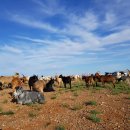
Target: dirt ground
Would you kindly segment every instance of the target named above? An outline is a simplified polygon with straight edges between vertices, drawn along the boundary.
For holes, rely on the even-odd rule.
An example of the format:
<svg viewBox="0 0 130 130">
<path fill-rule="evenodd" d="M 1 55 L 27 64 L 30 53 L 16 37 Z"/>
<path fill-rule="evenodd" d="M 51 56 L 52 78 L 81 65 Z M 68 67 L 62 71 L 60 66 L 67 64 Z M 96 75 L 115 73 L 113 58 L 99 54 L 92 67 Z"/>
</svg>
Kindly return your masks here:
<svg viewBox="0 0 130 130">
<path fill-rule="evenodd" d="M 5 113 L 9 111 L 13 112 L 13 114 L 0 114 L 0 129 L 5 130 L 130 130 L 130 95 L 128 94 L 124 94 L 122 93 L 113 95 L 110 90 L 105 88 L 99 89 L 92 89 L 94 88 L 87 89 L 84 87 L 81 89 L 77 89 L 75 88 L 71 90 L 70 90 L 68 86 L 68 89 L 60 88 L 55 88 L 56 92 L 46 92 L 44 93 L 46 101 L 46 103 L 44 104 L 34 104 L 22 105 L 11 102 L 12 98 L 10 94 L 10 92 L 13 90 L 9 89 L 5 89 L 0 91 L 0 113 L 5 112 Z M 90 117 L 92 114 L 92 110 L 98 111 L 98 115 L 97 113 L 96 116 L 101 121 L 99 122 L 94 122 Z M 89 101 L 95 102 L 97 104 L 88 104 Z M 24 89 L 28 89 L 27 85 Z"/>
</svg>

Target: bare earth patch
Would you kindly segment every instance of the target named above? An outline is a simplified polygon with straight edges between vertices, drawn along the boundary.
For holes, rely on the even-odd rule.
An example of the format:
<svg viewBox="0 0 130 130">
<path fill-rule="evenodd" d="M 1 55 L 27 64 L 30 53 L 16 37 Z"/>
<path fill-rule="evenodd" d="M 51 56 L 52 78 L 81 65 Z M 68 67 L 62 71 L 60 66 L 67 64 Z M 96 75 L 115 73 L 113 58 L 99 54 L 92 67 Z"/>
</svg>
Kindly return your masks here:
<svg viewBox="0 0 130 130">
<path fill-rule="evenodd" d="M 101 89 L 94 89 L 90 88 L 90 89 L 83 88 L 81 89 L 75 88 L 71 90 L 70 89 L 58 88 L 54 88 L 57 90 L 54 92 L 45 92 L 45 96 L 46 102 L 45 104 L 35 104 L 21 105 L 11 102 L 12 99 L 10 94 L 8 94 L 12 91 L 11 89 L 7 89 L 0 91 L 0 128 L 4 130 L 55 130 L 59 128 L 66 130 L 129 130 L 130 128 L 130 95 L 128 94 L 121 93 L 113 95 L 110 90 L 105 88 Z M 87 104 L 87 102 L 91 102 L 95 102 L 95 105 L 91 104 Z M 28 89 L 27 85 L 25 89 Z"/>
</svg>

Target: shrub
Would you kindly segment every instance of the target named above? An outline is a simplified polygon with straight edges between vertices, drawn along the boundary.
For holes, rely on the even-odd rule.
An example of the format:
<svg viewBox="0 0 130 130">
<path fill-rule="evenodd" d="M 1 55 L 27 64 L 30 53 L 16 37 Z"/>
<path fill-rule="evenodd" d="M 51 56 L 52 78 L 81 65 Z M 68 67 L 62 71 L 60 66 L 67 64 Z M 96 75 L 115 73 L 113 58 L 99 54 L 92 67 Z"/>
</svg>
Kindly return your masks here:
<svg viewBox="0 0 130 130">
<path fill-rule="evenodd" d="M 3 102 L 4 104 L 8 103 L 8 100 L 6 98 Z"/>
<path fill-rule="evenodd" d="M 0 106 L 0 114 L 3 110 Z"/>
<path fill-rule="evenodd" d="M 36 113 L 30 112 L 29 112 L 28 116 L 32 118 L 35 117 L 36 117 Z"/>
<path fill-rule="evenodd" d="M 116 95 L 122 93 L 129 94 L 130 92 L 130 87 L 129 87 L 127 83 L 126 85 L 126 83 L 122 81 L 123 82 L 118 82 L 115 87 L 116 88 L 110 87 L 112 88 L 109 88 L 111 92 L 111 94 Z"/>
<path fill-rule="evenodd" d="M 65 127 L 63 125 L 59 125 L 55 127 L 55 130 L 65 130 Z"/>
<path fill-rule="evenodd" d="M 78 110 L 82 109 L 83 106 L 79 104 L 77 104 L 72 107 L 70 109 L 75 111 Z"/>
<path fill-rule="evenodd" d="M 126 98 L 126 99 L 130 100 L 130 96 Z"/>
<path fill-rule="evenodd" d="M 24 105 L 31 106 L 33 107 L 35 105 L 32 103 L 27 103 Z"/>
<path fill-rule="evenodd" d="M 3 115 L 13 115 L 14 113 L 14 112 L 10 110 L 6 112 L 1 112 L 0 114 Z"/>
<path fill-rule="evenodd" d="M 84 103 L 87 105 L 95 105 L 96 107 L 97 103 L 96 101 L 89 101 Z"/>
<path fill-rule="evenodd" d="M 79 93 L 75 92 L 74 91 L 73 96 L 77 97 L 79 95 L 77 94 Z"/>
<path fill-rule="evenodd" d="M 86 118 L 90 120 L 93 122 L 97 123 L 101 121 L 102 120 L 95 115 L 97 114 L 92 114 Z"/>
<path fill-rule="evenodd" d="M 52 122 L 48 122 L 45 124 L 45 128 L 49 126 L 51 123 Z"/>
<path fill-rule="evenodd" d="M 67 108 L 69 108 L 69 105 L 66 103 L 62 103 L 61 106 Z"/>
<path fill-rule="evenodd" d="M 56 99 L 57 97 L 58 96 L 54 95 L 50 98 L 52 99 Z"/>
<path fill-rule="evenodd" d="M 95 110 L 91 110 L 90 113 L 92 114 L 96 114 L 94 115 L 99 114 L 102 112 L 100 112 Z"/>
</svg>

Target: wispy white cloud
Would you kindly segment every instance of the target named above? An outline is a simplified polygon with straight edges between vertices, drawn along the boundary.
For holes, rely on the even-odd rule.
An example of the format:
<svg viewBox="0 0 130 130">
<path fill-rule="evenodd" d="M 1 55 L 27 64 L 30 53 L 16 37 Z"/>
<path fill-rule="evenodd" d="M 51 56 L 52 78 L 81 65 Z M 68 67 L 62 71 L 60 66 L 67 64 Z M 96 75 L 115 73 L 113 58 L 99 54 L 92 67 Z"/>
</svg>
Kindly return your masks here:
<svg viewBox="0 0 130 130">
<path fill-rule="evenodd" d="M 129 38 L 130 33 L 130 29 L 125 29 L 119 32 L 114 33 L 102 38 L 102 42 L 104 45 L 109 44 L 113 44 L 118 43 L 116 44 L 123 42 L 130 41 L 130 36 Z"/>
<path fill-rule="evenodd" d="M 53 18 L 55 15 L 59 14 L 66 19 L 66 23 L 63 22 L 63 27 L 59 29 L 58 26 L 48 23 L 45 19 L 41 19 L 32 15 L 27 14 L 25 15 L 18 12 L 15 14 L 11 13 L 8 15 L 10 20 L 30 28 L 34 28 L 38 29 L 43 30 L 43 34 L 41 32 L 40 36 L 35 36 L 35 38 L 31 35 L 31 31 L 28 35 L 13 34 L 13 37 L 11 37 L 15 43 L 16 46 L 8 45 L 5 44 L 2 49 L 2 55 L 0 58 L 6 62 L 4 63 L 14 64 L 8 71 L 23 70 L 30 74 L 35 73 L 41 73 L 47 70 L 50 70 L 49 73 L 54 72 L 65 72 L 70 71 L 69 66 L 88 65 L 93 66 L 93 64 L 98 63 L 99 65 L 103 63 L 110 63 L 105 67 L 109 67 L 111 62 L 113 61 L 113 57 L 121 56 L 119 51 L 115 52 L 105 53 L 112 50 L 107 46 L 111 46 L 116 43 L 117 44 L 121 43 L 124 45 L 126 41 L 130 41 L 130 30 L 126 27 L 129 27 L 129 23 L 122 24 L 118 21 L 120 18 L 117 12 L 115 13 L 113 10 L 113 8 L 108 11 L 103 11 L 103 18 L 100 18 L 101 16 L 92 10 L 90 11 L 86 9 L 82 15 L 78 15 L 73 12 L 68 13 L 68 10 L 66 10 L 65 6 L 59 4 L 59 1 L 54 0 L 51 4 L 50 0 L 44 2 L 40 0 L 32 0 L 39 8 L 42 17 L 45 13 L 46 14 L 45 18 L 49 17 Z M 7 60 L 8 58 L 11 59 L 10 55 L 4 53 L 4 51 L 10 52 L 12 59 L 9 63 Z M 44 31 L 48 31 L 49 38 L 41 36 L 46 32 Z M 111 70 L 121 66 L 113 63 L 112 65 L 116 67 L 111 67 Z M 107 34 L 104 35 L 99 35 L 102 30 Z M 124 55 L 128 55 L 128 53 L 121 53 Z M 5 59 L 1 58 L 4 54 Z M 108 33 L 106 33 L 113 30 L 115 31 Z M 20 55 L 15 56 L 16 53 Z M 21 43 L 20 47 L 18 43 Z M 110 56 L 111 53 L 114 56 Z"/>
<path fill-rule="evenodd" d="M 19 54 L 22 53 L 22 50 L 15 47 L 11 46 L 5 44 L 5 45 L 0 47 L 0 50 L 7 52 L 15 53 Z"/>
<path fill-rule="evenodd" d="M 83 16 L 79 16 L 72 14 L 71 16 L 71 13 L 69 19 L 71 23 L 84 29 L 87 31 L 91 31 L 97 29 L 99 25 L 98 17 L 93 13 L 95 12 L 90 11 L 86 11 L 84 15 Z"/>
<path fill-rule="evenodd" d="M 26 40 L 27 40 L 33 43 L 45 43 L 48 45 L 45 47 L 35 48 L 31 48 L 32 53 L 29 53 L 31 54 L 24 57 L 28 59 L 27 60 L 28 64 L 32 63 L 36 60 L 38 61 L 37 66 L 40 66 L 44 68 L 38 69 L 42 70 L 50 68 L 49 67 L 57 70 L 60 66 L 66 67 L 70 65 L 76 64 L 90 63 L 102 61 L 110 61 L 109 57 L 104 60 L 98 60 L 101 59 L 96 57 L 98 56 L 93 56 L 95 57 L 89 55 L 90 57 L 83 60 L 81 57 L 83 56 L 86 51 L 91 50 L 96 51 L 101 50 L 99 51 L 104 51 L 106 45 L 113 44 L 124 41 L 129 40 L 129 35 L 127 35 L 129 31 L 130 30 L 123 30 L 117 33 L 113 33 L 109 35 L 102 37 L 97 36 L 96 34 L 91 31 L 97 29 L 100 25 L 100 21 L 98 21 L 98 17 L 93 14 L 88 13 L 85 14 L 89 14 L 88 19 L 86 15 L 84 19 L 81 17 L 76 17 L 76 16 L 70 20 L 63 30 L 59 31 L 59 35 L 63 36 L 65 38 L 61 39 L 55 39 L 57 40 L 48 39 L 37 39 L 29 37 L 21 36 L 16 36 L 17 39 Z M 91 23 L 89 20 L 89 18 L 93 21 L 95 26 L 91 28 Z M 112 23 L 107 19 L 105 24 Z M 87 22 L 87 26 L 89 27 L 90 24 L 90 29 L 86 27 L 86 23 Z M 77 18 L 77 22 L 74 22 L 76 18 Z M 39 65 L 41 64 L 45 64 L 43 66 Z M 72 40 L 71 37 L 75 37 Z M 76 55 L 76 60 L 74 60 Z M 44 63 L 43 61 L 42 57 L 43 59 L 44 57 Z M 85 21 L 85 18 L 86 20 L 87 18 L 86 22 Z M 35 63 L 34 65 L 31 66 L 35 66 Z M 54 63 L 53 64 L 53 65 L 50 64 Z M 77 39 L 78 36 L 78 41 Z M 37 50 L 39 51 L 34 51 Z"/>
<path fill-rule="evenodd" d="M 35 28 L 42 29 L 52 32 L 57 32 L 58 30 L 58 29 L 50 25 L 50 24 L 43 21 L 37 20 L 36 19 L 29 16 L 28 18 L 28 16 L 26 17 L 22 15 L 16 14 L 10 14 L 10 15 L 9 19 L 18 23 L 31 27 Z"/>
<path fill-rule="evenodd" d="M 51 44 L 49 40 L 39 39 L 37 39 L 25 36 L 16 35 L 12 36 L 12 37 L 19 39 L 24 40 L 26 41 L 26 40 L 31 42 L 34 43 L 46 44 L 50 45 L 48 44 Z"/>
<path fill-rule="evenodd" d="M 59 14 L 63 14 L 61 15 L 65 14 L 65 10 L 64 6 L 61 5 L 59 0 L 45 0 L 44 2 L 40 0 L 32 0 L 34 3 L 38 5 L 38 8 L 39 12 L 45 14 L 43 15 L 52 16 Z"/>
<path fill-rule="evenodd" d="M 116 22 L 116 17 L 114 13 L 111 13 L 109 12 L 105 14 L 105 19 L 104 24 L 109 24 L 107 25 L 111 24 L 115 24 L 117 21 Z"/>
</svg>

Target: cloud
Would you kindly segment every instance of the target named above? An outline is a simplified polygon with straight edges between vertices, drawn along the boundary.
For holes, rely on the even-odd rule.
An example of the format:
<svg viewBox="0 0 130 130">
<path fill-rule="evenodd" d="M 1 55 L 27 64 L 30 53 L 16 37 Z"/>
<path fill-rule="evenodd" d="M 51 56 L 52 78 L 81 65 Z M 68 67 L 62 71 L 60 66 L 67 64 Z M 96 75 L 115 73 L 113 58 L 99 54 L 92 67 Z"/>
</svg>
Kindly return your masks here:
<svg viewBox="0 0 130 130">
<path fill-rule="evenodd" d="M 105 14 L 105 19 L 104 24 L 115 24 L 116 21 L 117 23 L 116 18 L 116 17 L 114 13 L 111 13 L 109 12 Z"/>
<path fill-rule="evenodd" d="M 130 29 L 125 29 L 119 32 L 113 33 L 107 36 L 102 38 L 102 42 L 104 45 L 109 44 L 113 44 L 118 43 L 116 44 L 123 42 L 130 41 L 130 36 L 129 38 L 130 33 Z"/>
<path fill-rule="evenodd" d="M 73 24 L 74 24 L 86 30 L 87 31 L 91 31 L 97 29 L 98 25 L 99 27 L 99 22 L 97 17 L 94 13 L 90 11 L 86 11 L 84 15 L 82 16 L 77 16 L 73 14 L 72 17 L 70 14 L 70 20 L 72 23 Z"/>
<path fill-rule="evenodd" d="M 50 32 L 57 32 L 58 30 L 58 29 L 52 26 L 48 23 L 42 22 L 44 21 L 37 20 L 31 17 L 26 16 L 28 17 L 26 17 L 18 14 L 10 14 L 10 19 L 11 21 L 15 21 L 16 22 L 30 27 L 35 28 L 46 30 Z"/>
<path fill-rule="evenodd" d="M 110 7 L 111 3 L 106 4 L 101 8 L 103 8 L 102 12 L 97 12 L 93 9 L 86 9 L 79 15 L 75 12 L 69 12 L 69 8 L 67 11 L 65 5 L 61 5 L 60 1 L 50 1 L 33 0 L 33 3 L 37 5 L 35 9 L 37 8 L 39 18 L 35 15 L 30 12 L 26 14 L 22 14 L 18 11 L 17 13 L 10 13 L 8 20 L 12 21 L 20 25 L 35 29 L 40 31 L 40 33 L 35 32 L 33 35 L 31 31 L 26 33 L 25 35 L 20 35 L 25 33 L 23 32 L 19 32 L 19 30 L 17 34 L 11 34 L 11 41 L 15 42 L 11 44 L 4 44 L 4 47 L 0 50 L 2 50 L 0 58 L 2 60 L 7 64 L 13 64 L 7 69 L 9 72 L 15 71 L 26 72 L 29 74 L 39 73 L 40 74 L 45 72 L 48 73 L 63 72 L 69 73 L 74 72 L 74 68 L 78 70 L 79 73 L 84 71 L 81 66 L 87 66 L 89 71 L 89 67 L 95 67 L 91 70 L 102 69 L 107 69 L 103 67 L 109 67 L 111 63 L 116 67 L 111 67 L 110 71 L 111 70 L 122 66 L 118 66 L 119 63 L 116 64 L 111 62 L 116 61 L 120 56 L 126 55 L 130 53 L 123 53 L 126 49 L 123 49 L 122 55 L 120 55 L 120 51 L 114 51 L 110 48 L 121 43 L 124 47 L 128 47 L 125 43 L 130 41 L 130 30 L 126 27 L 129 27 L 129 23 L 121 23 L 125 20 L 120 20 L 123 16 L 118 15 L 119 13 L 119 7 L 116 7 L 116 11 L 114 13 L 114 6 Z M 65 21 L 60 19 L 57 24 L 62 24 L 62 27 L 60 29 L 57 25 L 52 23 L 56 14 L 58 18 L 64 17 Z M 0 67 L 4 67 L 4 64 L 1 64 Z M 48 22 L 48 19 L 52 20 L 51 22 Z M 123 1 L 117 1 L 120 3 Z M 107 9 L 109 4 L 109 10 Z M 12 61 L 8 61 L 9 58 Z M 120 60 L 123 61 L 125 58 Z M 123 10 L 124 7 L 121 6 Z M 42 19 L 41 17 L 45 15 Z M 108 66 L 106 65 L 108 62 Z M 3 55 L 5 58 L 4 60 Z"/>
<path fill-rule="evenodd" d="M 1 50 L 5 52 L 17 53 L 18 54 L 22 53 L 22 50 L 15 47 L 11 46 L 5 44 L 2 48 L 2 45 L 0 49 Z"/>
<path fill-rule="evenodd" d="M 48 44 L 49 46 L 50 42 L 49 40 L 38 39 L 32 38 L 25 36 L 15 35 L 13 36 L 12 37 L 23 40 L 27 41 L 31 41 L 29 42 L 33 43 L 46 44 Z"/>
<path fill-rule="evenodd" d="M 44 16 L 53 16 L 59 14 L 63 14 L 61 15 L 65 14 L 65 11 L 64 6 L 61 5 L 59 1 L 60 0 L 44 0 L 44 2 L 40 0 L 33 0 L 33 2 L 37 5 L 38 5 L 39 14 L 40 13 L 44 14 Z"/>
<path fill-rule="evenodd" d="M 31 43 L 36 43 L 34 44 L 41 43 L 48 45 L 46 46 L 42 46 L 35 48 L 31 48 L 31 52 L 29 49 L 29 55 L 25 55 L 24 63 L 30 66 L 32 66 L 31 68 L 36 68 L 36 66 L 40 66 L 37 68 L 37 72 L 39 72 L 50 68 L 54 69 L 58 71 L 58 67 L 59 68 L 63 70 L 68 66 L 76 64 L 78 65 L 85 64 L 91 64 L 95 62 L 99 62 L 98 63 L 102 62 L 111 61 L 110 57 L 107 57 L 104 59 L 97 57 L 97 55 L 86 55 L 86 58 L 82 58 L 85 53 L 90 50 L 93 51 L 99 51 L 104 52 L 106 48 L 105 45 L 115 44 L 115 42 L 121 42 L 126 41 L 127 38 L 129 40 L 128 34 L 129 30 L 121 30 L 123 31 L 113 33 L 106 36 L 101 37 L 92 32 L 92 31 L 97 29 L 100 25 L 100 21 L 98 19 L 96 15 L 91 12 L 88 12 L 84 15 L 87 17 L 83 18 L 78 16 L 71 19 L 66 25 L 63 30 L 59 31 L 58 35 L 62 37 L 63 38 L 57 39 L 49 39 L 33 38 L 25 36 L 15 36 L 15 38 L 25 41 L 29 41 L 31 45 Z M 93 22 L 95 26 L 91 28 L 91 23 L 89 20 L 90 18 Z M 108 21 L 110 22 L 104 22 L 104 25 L 112 22 Z M 77 20 L 78 21 L 74 22 L 76 18 Z M 90 28 L 86 28 L 90 26 Z M 75 59 L 76 56 L 76 61 Z M 35 64 L 30 64 L 33 63 Z M 30 70 L 31 73 L 31 69 Z"/>
</svg>

